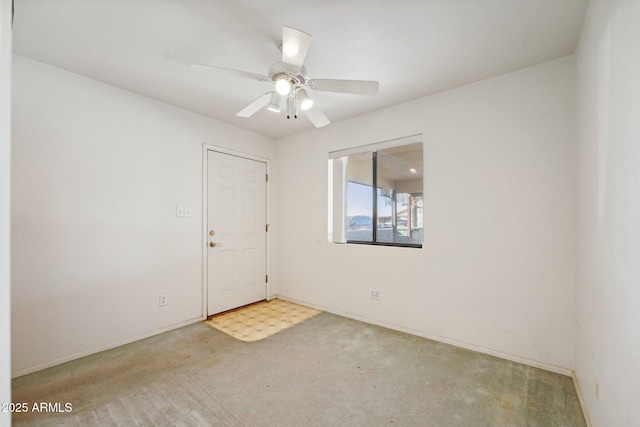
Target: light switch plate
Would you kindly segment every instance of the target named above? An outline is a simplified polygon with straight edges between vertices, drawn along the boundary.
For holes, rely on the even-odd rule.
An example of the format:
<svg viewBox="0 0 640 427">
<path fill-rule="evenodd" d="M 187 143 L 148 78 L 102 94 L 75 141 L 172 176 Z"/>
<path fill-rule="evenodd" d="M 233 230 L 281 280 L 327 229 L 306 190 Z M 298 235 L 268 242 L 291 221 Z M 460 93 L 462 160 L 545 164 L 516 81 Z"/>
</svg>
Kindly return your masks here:
<svg viewBox="0 0 640 427">
<path fill-rule="evenodd" d="M 190 217 L 192 216 L 192 212 L 190 207 L 188 207 L 176 206 L 176 217 Z"/>
</svg>

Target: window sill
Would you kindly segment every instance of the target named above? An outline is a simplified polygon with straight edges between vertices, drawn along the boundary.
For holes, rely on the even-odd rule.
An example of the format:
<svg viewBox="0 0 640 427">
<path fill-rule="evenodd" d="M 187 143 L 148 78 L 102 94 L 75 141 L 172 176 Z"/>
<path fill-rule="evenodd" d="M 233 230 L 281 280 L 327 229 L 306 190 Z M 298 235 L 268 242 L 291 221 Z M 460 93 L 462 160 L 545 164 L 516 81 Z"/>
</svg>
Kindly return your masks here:
<svg viewBox="0 0 640 427">
<path fill-rule="evenodd" d="M 346 243 L 349 244 L 376 246 L 400 247 L 415 248 L 422 248 L 422 244 L 402 243 L 383 242 L 379 242 L 359 241 L 347 240 Z"/>
</svg>

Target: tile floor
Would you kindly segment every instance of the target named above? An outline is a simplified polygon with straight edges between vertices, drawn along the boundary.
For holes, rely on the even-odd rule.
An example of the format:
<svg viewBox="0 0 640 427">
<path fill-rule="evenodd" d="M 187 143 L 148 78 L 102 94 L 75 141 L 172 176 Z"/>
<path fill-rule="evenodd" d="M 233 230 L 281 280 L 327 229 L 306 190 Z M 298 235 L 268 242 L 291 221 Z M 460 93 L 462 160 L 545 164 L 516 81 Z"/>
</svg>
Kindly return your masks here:
<svg viewBox="0 0 640 427">
<path fill-rule="evenodd" d="M 205 323 L 242 341 L 257 341 L 279 332 L 316 315 L 322 311 L 281 300 L 274 299 L 269 301 L 263 301 L 213 316 L 209 319 Z"/>
</svg>

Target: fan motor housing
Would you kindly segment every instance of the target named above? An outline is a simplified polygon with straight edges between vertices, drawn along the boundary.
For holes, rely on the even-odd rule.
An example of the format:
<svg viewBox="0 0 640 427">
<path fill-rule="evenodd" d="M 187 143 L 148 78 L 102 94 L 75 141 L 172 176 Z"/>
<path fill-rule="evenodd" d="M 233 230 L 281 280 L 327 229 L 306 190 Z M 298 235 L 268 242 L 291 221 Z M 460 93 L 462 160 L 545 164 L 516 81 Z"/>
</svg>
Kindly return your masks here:
<svg viewBox="0 0 640 427">
<path fill-rule="evenodd" d="M 282 77 L 286 77 L 293 85 L 297 87 L 306 85 L 309 81 L 308 77 L 308 73 L 306 67 L 302 66 L 299 71 L 293 71 L 286 68 L 285 64 L 281 62 L 277 62 L 272 65 L 269 69 L 269 78 L 274 82 L 275 82 Z"/>
</svg>

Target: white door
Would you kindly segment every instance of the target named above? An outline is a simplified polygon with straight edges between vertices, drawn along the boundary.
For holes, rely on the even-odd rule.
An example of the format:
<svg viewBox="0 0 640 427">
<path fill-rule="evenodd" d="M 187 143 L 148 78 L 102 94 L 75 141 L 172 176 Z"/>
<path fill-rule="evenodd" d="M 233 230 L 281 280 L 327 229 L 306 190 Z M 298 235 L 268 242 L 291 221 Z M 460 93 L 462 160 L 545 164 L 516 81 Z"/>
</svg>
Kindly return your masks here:
<svg viewBox="0 0 640 427">
<path fill-rule="evenodd" d="M 266 299 L 266 163 L 208 150 L 208 204 L 207 253 L 208 315 L 214 314 Z"/>
</svg>

